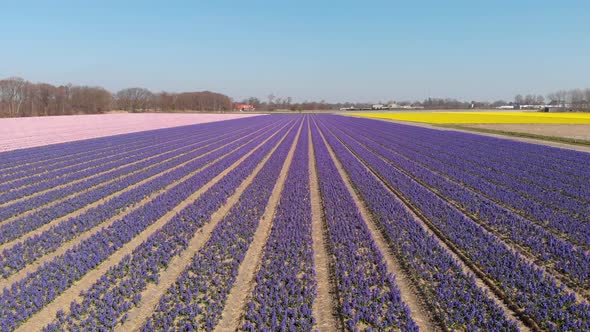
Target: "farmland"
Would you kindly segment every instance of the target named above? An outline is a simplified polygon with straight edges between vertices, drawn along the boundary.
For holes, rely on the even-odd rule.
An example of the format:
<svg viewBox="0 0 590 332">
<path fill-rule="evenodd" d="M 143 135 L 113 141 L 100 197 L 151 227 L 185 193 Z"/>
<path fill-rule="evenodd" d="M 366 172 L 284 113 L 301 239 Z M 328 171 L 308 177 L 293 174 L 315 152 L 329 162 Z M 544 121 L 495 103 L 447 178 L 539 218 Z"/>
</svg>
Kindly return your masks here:
<svg viewBox="0 0 590 332">
<path fill-rule="evenodd" d="M 528 112 L 397 112 L 395 113 L 356 113 L 351 115 L 374 118 L 436 124 L 590 124 L 590 113 L 550 113 Z"/>
<path fill-rule="evenodd" d="M 590 113 L 556 113 L 522 112 L 499 112 L 493 111 L 481 112 L 461 112 L 457 111 L 447 112 L 427 112 L 359 113 L 351 113 L 352 116 L 388 120 L 398 122 L 411 122 L 423 126 L 428 126 L 479 133 L 498 137 L 502 136 L 521 141 L 536 143 L 540 140 L 548 142 L 553 146 L 571 148 L 573 144 L 579 151 L 590 152 Z"/>
<path fill-rule="evenodd" d="M 84 115 L 66 116 L 54 116 L 0 119 L 0 125 L 2 129 L 0 133 L 0 152 L 46 145 L 122 134 L 187 125 L 212 122 L 252 116 L 251 114 L 163 114 L 151 113 L 136 114 L 121 113 L 117 114 Z"/>
<path fill-rule="evenodd" d="M 330 115 L 300 115 L 268 115 L 209 122 L 195 114 L 191 123 L 169 118 L 166 128 L 107 125 L 100 135 L 75 136 L 56 121 L 47 138 L 60 131 L 68 139 L 52 141 L 22 137 L 0 156 L 0 331 L 113 330 L 117 331 L 190 330 L 300 331 L 373 330 L 590 331 L 590 163 L 590 154 L 460 132 L 439 130 L 370 119 Z M 562 117 L 533 115 L 529 121 L 561 121 Z M 569 116 L 570 121 L 590 124 L 590 118 Z"/>
</svg>

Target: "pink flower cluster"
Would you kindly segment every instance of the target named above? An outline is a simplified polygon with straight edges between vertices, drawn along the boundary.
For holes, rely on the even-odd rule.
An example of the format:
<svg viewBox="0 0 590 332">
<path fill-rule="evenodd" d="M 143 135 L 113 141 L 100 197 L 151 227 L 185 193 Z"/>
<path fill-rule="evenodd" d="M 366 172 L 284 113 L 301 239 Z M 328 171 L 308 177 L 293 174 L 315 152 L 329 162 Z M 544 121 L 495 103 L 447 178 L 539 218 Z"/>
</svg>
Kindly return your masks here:
<svg viewBox="0 0 590 332">
<path fill-rule="evenodd" d="M 196 114 L 156 113 L 134 114 L 122 113 L 118 114 L 82 115 L 18 118 L 12 118 L 0 119 L 0 152 L 73 141 L 135 132 L 180 126 L 256 116 L 256 114 Z"/>
</svg>

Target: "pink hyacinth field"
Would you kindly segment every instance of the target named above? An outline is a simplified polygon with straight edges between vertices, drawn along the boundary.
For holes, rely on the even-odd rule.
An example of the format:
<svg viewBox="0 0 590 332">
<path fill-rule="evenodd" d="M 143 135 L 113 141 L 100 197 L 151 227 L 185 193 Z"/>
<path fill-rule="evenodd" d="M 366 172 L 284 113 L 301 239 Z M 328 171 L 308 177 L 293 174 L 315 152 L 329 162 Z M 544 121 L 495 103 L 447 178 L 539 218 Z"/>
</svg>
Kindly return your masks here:
<svg viewBox="0 0 590 332">
<path fill-rule="evenodd" d="M 169 114 L 150 113 L 136 114 L 122 113 L 118 114 L 81 115 L 63 116 L 53 116 L 18 118 L 8 118 L 0 119 L 0 152 L 67 142 L 143 131 L 189 125 L 256 116 L 256 114 Z"/>
</svg>

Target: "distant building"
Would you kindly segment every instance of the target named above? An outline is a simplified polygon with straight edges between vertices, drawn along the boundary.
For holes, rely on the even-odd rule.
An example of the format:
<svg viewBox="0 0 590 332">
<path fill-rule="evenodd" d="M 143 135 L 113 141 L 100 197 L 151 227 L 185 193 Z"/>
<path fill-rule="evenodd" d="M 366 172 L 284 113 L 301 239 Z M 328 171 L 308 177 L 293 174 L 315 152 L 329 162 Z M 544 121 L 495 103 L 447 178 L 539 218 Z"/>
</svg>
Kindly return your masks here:
<svg viewBox="0 0 590 332">
<path fill-rule="evenodd" d="M 382 110 L 388 108 L 384 105 L 380 104 L 375 104 L 371 106 L 371 109 L 374 110 Z"/>
<path fill-rule="evenodd" d="M 234 110 L 242 112 L 247 111 L 254 111 L 255 109 L 254 105 L 241 103 L 237 103 L 235 104 L 234 105 Z"/>
<path fill-rule="evenodd" d="M 400 107 L 402 109 L 408 109 L 412 110 L 417 109 L 424 109 L 424 106 L 415 106 L 409 105 L 405 105 Z"/>
<path fill-rule="evenodd" d="M 541 112 L 559 113 L 560 112 L 572 112 L 574 111 L 570 108 L 565 106 L 562 106 L 546 105 L 539 110 Z"/>
<path fill-rule="evenodd" d="M 528 105 L 520 105 L 520 109 L 526 109 L 531 110 L 538 109 L 536 110 L 544 108 L 544 105 L 530 105 L 526 104 Z"/>
</svg>

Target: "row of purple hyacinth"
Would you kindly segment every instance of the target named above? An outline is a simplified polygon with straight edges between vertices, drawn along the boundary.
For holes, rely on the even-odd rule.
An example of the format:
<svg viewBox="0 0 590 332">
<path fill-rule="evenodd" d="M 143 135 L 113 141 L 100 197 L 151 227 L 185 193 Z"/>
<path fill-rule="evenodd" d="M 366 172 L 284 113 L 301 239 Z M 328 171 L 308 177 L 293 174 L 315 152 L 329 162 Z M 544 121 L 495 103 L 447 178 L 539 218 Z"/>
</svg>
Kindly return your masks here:
<svg viewBox="0 0 590 332">
<path fill-rule="evenodd" d="M 506 186 L 513 188 L 522 194 L 534 197 L 543 204 L 557 203 L 556 207 L 562 211 L 570 211 L 577 215 L 584 215 L 587 221 L 590 214 L 590 189 L 584 185 L 585 181 L 576 176 L 572 177 L 558 171 L 552 171 L 532 165 L 529 160 L 519 161 L 523 153 L 519 151 L 507 152 L 500 156 L 494 156 L 496 150 L 479 146 L 480 142 L 486 138 L 467 134 L 471 140 L 457 141 L 452 134 L 442 135 L 435 131 L 430 137 L 424 134 L 431 134 L 430 130 L 419 137 L 400 125 L 403 129 L 386 127 L 382 124 L 372 125 L 361 120 L 357 125 L 365 131 L 375 131 L 384 133 L 396 144 L 401 144 L 411 148 L 417 148 L 421 151 L 429 151 L 436 157 L 459 161 L 469 169 L 480 170 L 489 178 Z M 552 165 L 560 160 L 552 160 L 551 162 L 543 161 L 548 165 Z M 586 156 L 586 161 L 580 163 L 580 167 L 590 162 Z M 457 155 L 462 157 L 457 159 Z"/>
<path fill-rule="evenodd" d="M 511 209 L 525 217 L 551 229 L 562 233 L 573 241 L 580 244 L 590 243 L 590 233 L 587 223 L 581 222 L 582 218 L 574 212 L 579 208 L 578 204 L 572 205 L 569 200 L 542 201 L 541 198 L 548 190 L 535 186 L 531 186 L 511 178 L 503 176 L 499 171 L 492 171 L 469 161 L 465 158 L 456 158 L 461 152 L 451 153 L 440 150 L 432 150 L 425 146 L 418 144 L 411 145 L 401 143 L 394 138 L 384 133 L 377 133 L 374 129 L 375 138 L 384 140 L 389 145 L 383 146 L 390 150 L 414 161 L 425 167 L 465 186 Z M 355 133 L 379 143 L 363 132 L 355 132 Z M 447 151 L 454 152 L 453 146 L 448 146 Z"/>
<path fill-rule="evenodd" d="M 447 132 L 442 133 L 436 130 L 428 129 L 419 129 L 409 130 L 402 125 L 394 125 L 394 127 L 382 127 L 387 124 L 381 124 L 372 125 L 372 130 L 380 128 L 385 131 L 393 132 L 398 139 L 405 141 L 427 146 L 436 147 L 437 153 L 450 153 L 455 156 L 460 155 L 470 162 L 477 164 L 481 167 L 494 169 L 504 175 L 532 186 L 537 186 L 560 195 L 562 198 L 558 200 L 578 200 L 586 203 L 590 202 L 590 189 L 583 184 L 590 181 L 590 175 L 583 171 L 590 160 L 586 153 L 541 146 L 534 146 L 530 149 L 540 149 L 544 150 L 543 154 L 531 154 L 525 149 L 518 149 L 520 142 L 507 141 L 514 144 L 512 149 L 498 149 L 502 146 L 506 146 L 507 142 L 500 142 L 495 145 L 490 145 L 488 137 L 478 135 L 461 133 Z M 553 155 L 574 156 L 581 161 L 571 166 L 563 165 L 561 157 L 549 157 Z M 365 123 L 371 120 L 361 120 L 359 124 Z M 570 171 L 566 171 L 572 167 L 575 167 Z"/>
<path fill-rule="evenodd" d="M 509 203 L 513 200 L 525 200 L 529 203 L 520 204 L 516 206 L 526 206 L 524 212 L 530 213 L 555 214 L 557 219 L 572 218 L 584 221 L 590 221 L 590 205 L 586 202 L 563 193 L 560 189 L 552 189 L 550 183 L 557 183 L 563 186 L 564 180 L 561 176 L 550 178 L 546 177 L 536 181 L 532 179 L 537 173 L 530 174 L 521 170 L 515 173 L 510 171 L 513 167 L 505 162 L 512 158 L 496 161 L 490 160 L 485 151 L 479 152 L 477 148 L 461 147 L 449 138 L 425 139 L 420 141 L 406 140 L 390 129 L 375 126 L 361 125 L 357 124 L 357 128 L 362 130 L 360 134 L 369 131 L 388 139 L 389 147 L 404 154 L 408 152 L 420 155 L 412 159 L 422 161 L 426 158 L 447 164 L 465 177 L 471 175 L 476 184 L 486 185 L 486 189 L 495 193 L 499 191 L 500 197 L 509 196 L 505 200 Z M 565 188 L 579 188 L 575 190 L 588 190 L 582 181 L 576 179 L 574 185 L 568 184 Z"/>
<path fill-rule="evenodd" d="M 42 164 L 38 166 L 13 172 L 7 171 L 0 175 L 0 193 L 5 193 L 9 191 L 16 190 L 47 179 L 44 175 L 57 176 L 64 176 L 58 172 L 65 170 L 69 170 L 72 174 L 86 168 L 84 167 L 94 167 L 101 164 L 93 161 L 107 161 L 105 162 L 115 161 L 126 156 L 127 153 L 140 151 L 154 144 L 153 142 L 131 142 L 114 150 L 110 150 L 98 151 L 95 155 L 87 154 L 82 157 L 53 164 L 53 163 Z"/>
<path fill-rule="evenodd" d="M 407 305 L 402 301 L 400 292 L 395 283 L 394 276 L 388 273 L 383 257 L 372 238 L 367 225 L 340 175 L 327 147 L 324 143 L 317 128 L 314 124 L 311 129 L 317 164 L 317 171 L 327 231 L 327 241 L 334 258 L 333 264 L 335 283 L 339 305 L 339 313 L 345 329 L 358 330 L 365 327 L 377 330 L 401 329 L 410 331 L 419 329 L 411 318 Z"/>
<path fill-rule="evenodd" d="M 174 182 L 179 180 L 193 171 L 201 168 L 213 158 L 218 158 L 229 151 L 247 143 L 246 138 L 253 139 L 247 136 L 243 136 L 244 139 L 228 145 L 226 149 L 216 151 L 208 159 L 202 156 L 206 151 L 196 150 L 183 156 L 174 158 L 170 160 L 154 166 L 145 171 L 123 179 L 117 188 L 126 188 L 140 181 L 153 176 L 157 177 L 129 191 L 108 200 L 78 216 L 69 219 L 49 228 L 40 235 L 28 238 L 14 246 L 6 249 L 0 255 L 0 271 L 5 278 L 18 271 L 39 258 L 59 248 L 63 243 L 117 215 L 122 210 L 137 203 Z M 187 163 L 169 173 L 168 170 L 183 163 Z M 264 131 L 256 135 L 265 135 Z"/>
<path fill-rule="evenodd" d="M 152 146 L 163 145 L 174 142 L 186 136 L 204 135 L 204 131 L 195 131 L 188 133 L 172 133 L 158 137 L 151 137 L 141 141 L 136 138 L 121 144 L 101 148 L 97 148 L 95 153 L 86 153 L 56 162 L 46 162 L 38 164 L 18 166 L 18 170 L 6 170 L 0 177 L 0 192 L 31 184 L 44 180 L 49 176 L 51 177 L 63 175 L 63 171 L 69 170 L 64 174 L 75 173 L 87 166 L 91 167 L 113 160 L 119 159 L 132 152 L 141 151 L 146 148 Z"/>
<path fill-rule="evenodd" d="M 51 189 L 60 186 L 65 186 L 70 187 L 72 182 L 79 180 L 83 182 L 87 182 L 89 177 L 97 175 L 111 174 L 117 167 L 127 166 L 132 163 L 139 161 L 150 161 L 166 151 L 169 154 L 177 152 L 175 150 L 191 151 L 194 146 L 188 145 L 184 140 L 175 144 L 167 144 L 162 147 L 158 146 L 151 146 L 136 152 L 129 151 L 125 157 L 113 156 L 111 160 L 97 159 L 81 166 L 79 171 L 73 171 L 69 168 L 48 172 L 39 177 L 23 179 L 32 183 L 21 186 L 21 183 L 10 183 L 6 186 L 13 186 L 12 189 L 0 195 L 0 204 L 23 198 L 39 192 Z M 195 144 L 202 144 L 203 139 L 200 137 L 193 140 L 187 139 Z"/>
<path fill-rule="evenodd" d="M 110 226 L 100 231 L 40 268 L 4 291 L 0 297 L 0 324 L 3 330 L 11 330 L 38 311 L 81 278 L 89 271 L 95 268 L 117 250 L 163 216 L 226 168 L 259 143 L 258 141 L 253 141 L 204 169 L 191 176 L 137 210 L 116 221 Z M 213 160 L 214 156 L 208 156 L 207 160 Z M 212 168 L 216 170 L 212 172 L 207 170 Z"/>
<path fill-rule="evenodd" d="M 237 277 L 239 265 L 243 261 L 269 200 L 301 122 L 297 121 L 297 125 L 280 144 L 248 186 L 235 204 L 214 229 L 209 239 L 193 258 L 191 263 L 160 300 L 155 311 L 143 327 L 143 331 L 159 330 L 163 331 L 180 330 L 212 330 L 219 321 L 229 292 Z M 250 171 L 242 174 L 242 180 L 257 164 L 252 163 L 237 172 Z M 227 181 L 236 181 L 234 178 Z"/>
<path fill-rule="evenodd" d="M 174 131 L 156 133 L 147 131 L 144 132 L 86 140 L 57 144 L 4 152 L 2 154 L 4 158 L 0 164 L 0 170 L 3 176 L 10 176 L 16 173 L 24 174 L 47 170 L 63 165 L 90 157 L 94 155 L 110 154 L 121 147 L 132 145 L 140 145 L 146 142 L 157 142 L 160 136 L 174 135 Z M 177 130 L 176 134 L 180 134 L 182 129 L 186 133 L 191 132 L 195 133 L 193 129 L 184 128 Z M 205 128 L 197 127 L 201 129 Z"/>
<path fill-rule="evenodd" d="M 78 160 L 72 161 L 68 161 L 64 167 L 51 167 L 45 170 L 35 170 L 35 173 L 30 172 L 25 176 L 0 185 L 0 203 L 4 203 L 14 199 L 24 197 L 35 193 L 39 191 L 66 184 L 122 165 L 153 156 L 151 152 L 165 149 L 171 151 L 174 144 L 177 148 L 187 145 L 176 145 L 187 141 L 198 142 L 201 144 L 210 143 L 216 139 L 211 137 L 211 132 L 198 131 L 189 135 L 185 134 L 181 138 L 175 137 L 165 137 L 159 142 L 147 142 L 138 147 L 136 144 L 128 144 L 118 148 L 107 154 L 87 157 L 81 162 Z"/>
<path fill-rule="evenodd" d="M 473 275 L 464 273 L 460 265 L 434 237 L 430 235 L 394 194 L 390 191 L 328 130 L 324 126 L 325 119 L 320 117 L 323 132 L 364 201 L 381 229 L 395 255 L 415 283 L 432 313 L 446 328 L 453 330 L 517 330 L 515 323 L 507 319 L 502 310 L 476 284 Z"/>
<path fill-rule="evenodd" d="M 188 126 L 177 128 L 173 128 L 163 131 L 158 131 L 158 134 L 147 132 L 150 134 L 138 133 L 121 136 L 114 136 L 109 140 L 93 148 L 85 141 L 90 146 L 85 146 L 81 144 L 82 148 L 81 152 L 70 154 L 71 152 L 64 145 L 62 153 L 64 156 L 55 161 L 49 160 L 40 160 L 8 169 L 3 172 L 0 176 L 0 183 L 6 183 L 5 179 L 10 178 L 12 183 L 14 178 L 21 178 L 36 177 L 43 179 L 47 173 L 59 170 L 68 167 L 75 167 L 83 163 L 97 159 L 121 154 L 122 150 L 132 150 L 150 146 L 162 145 L 166 144 L 197 135 L 200 135 L 211 140 L 216 139 L 210 134 L 219 132 L 217 128 L 209 124 L 196 127 L 192 126 Z M 228 130 L 226 133 L 232 133 L 236 131 L 244 130 L 248 126 L 254 125 L 258 122 L 245 120 L 243 122 L 227 121 L 226 125 Z"/>
<path fill-rule="evenodd" d="M 195 130 L 202 130 L 206 131 L 217 128 L 218 123 L 213 122 L 194 125 L 190 125 L 171 128 L 158 129 L 140 132 L 116 135 L 110 136 L 36 147 L 3 152 L 2 153 L 3 158 L 0 162 L 0 172 L 4 173 L 26 169 L 31 170 L 38 167 L 72 159 L 105 151 L 109 152 L 127 144 L 135 142 L 140 142 L 153 140 L 157 142 L 162 137 L 178 134 L 180 138 L 184 134 L 189 134 L 195 132 Z M 223 121 L 225 126 L 229 126 L 245 124 L 254 124 L 258 121 L 253 118 L 248 118 L 244 119 Z"/>
<path fill-rule="evenodd" d="M 590 329 L 590 306 L 576 301 L 575 295 L 557 285 L 554 279 L 513 251 L 493 234 L 487 232 L 479 225 L 431 191 L 412 179 L 408 175 L 386 162 L 353 139 L 346 135 L 339 135 L 340 139 L 345 143 L 392 187 L 396 188 L 410 201 L 474 263 L 492 279 L 500 289 L 504 291 L 506 297 L 524 309 L 524 313 L 533 319 L 543 328 L 551 329 L 584 330 Z M 326 123 L 331 120 L 327 116 Z"/>
<path fill-rule="evenodd" d="M 403 125 L 392 125 L 398 133 L 410 134 L 406 139 L 425 139 L 424 143 L 432 140 L 453 141 L 455 146 L 467 148 L 479 147 L 472 152 L 478 154 L 484 153 L 491 159 L 496 159 L 501 162 L 507 159 L 511 160 L 513 164 L 511 166 L 519 168 L 525 171 L 535 171 L 550 177 L 558 175 L 573 179 L 590 179 L 590 165 L 584 153 L 542 145 L 532 144 L 510 140 L 454 131 L 443 131 L 425 128 L 409 129 Z M 377 127 L 385 124 L 376 124 Z M 553 162 L 547 163 L 547 159 Z"/>
<path fill-rule="evenodd" d="M 22 193 L 18 190 L 6 193 L 12 199 L 21 198 L 27 195 L 59 185 L 66 185 L 60 189 L 50 190 L 42 194 L 5 205 L 3 210 L 0 214 L 0 220 L 12 217 L 52 201 L 82 190 L 98 185 L 113 178 L 113 174 L 124 174 L 138 169 L 138 165 L 149 165 L 154 163 L 154 158 L 159 158 L 159 160 L 163 160 L 171 156 L 192 151 L 196 145 L 201 147 L 206 146 L 204 137 L 210 136 L 212 132 L 208 131 L 203 133 L 205 135 L 185 135 L 186 139 L 180 142 L 163 147 L 152 147 L 140 155 L 108 165 L 100 165 L 93 169 L 83 172 L 85 176 L 89 176 L 99 172 L 104 172 L 100 176 L 84 180 L 75 184 L 68 185 L 70 179 L 59 179 L 51 180 L 55 175 L 48 175 L 47 180 L 25 189 Z M 126 165 L 130 162 L 137 162 L 133 165 Z M 122 167 L 115 171 L 116 167 Z"/>
<path fill-rule="evenodd" d="M 312 306 L 316 293 L 316 286 L 313 267 L 313 255 L 309 174 L 309 158 L 308 119 L 306 119 L 293 158 L 273 221 L 273 225 L 265 247 L 261 266 L 255 278 L 256 285 L 247 306 L 242 329 L 249 331 L 287 331 L 291 330 L 312 331 L 314 326 L 314 319 L 312 315 Z"/>
<path fill-rule="evenodd" d="M 55 165 L 62 162 L 66 162 L 71 159 L 82 158 L 91 155 L 95 152 L 99 154 L 106 152 L 110 152 L 118 147 L 133 143 L 156 138 L 153 133 L 143 132 L 138 135 L 125 135 L 117 137 L 109 137 L 108 140 L 104 138 L 100 139 L 79 141 L 17 150 L 4 152 L 2 154 L 4 158 L 0 163 L 0 170 L 6 175 L 17 172 L 34 170 L 38 168 L 42 168 L 46 165 Z"/>
<path fill-rule="evenodd" d="M 27 200 L 17 203 L 14 209 L 20 208 L 24 209 L 34 202 L 40 205 L 46 204 L 63 196 L 69 196 L 71 191 L 78 191 L 72 188 L 83 190 L 90 188 L 88 191 L 68 198 L 64 201 L 54 206 L 43 208 L 0 225 L 0 243 L 6 243 L 40 227 L 57 218 L 64 216 L 104 197 L 119 191 L 154 174 L 156 165 L 182 153 L 195 154 L 195 150 L 220 148 L 229 141 L 222 141 L 195 149 L 194 145 L 178 150 L 164 153 L 152 159 L 143 160 L 136 164 L 125 167 L 75 185 L 62 188 L 37 196 L 31 200 Z M 107 186 L 101 185 L 102 181 L 107 181 L 117 179 Z M 181 155 L 181 160 L 190 160 L 190 155 Z M 240 142 L 229 142 L 235 146 Z"/>
<path fill-rule="evenodd" d="M 586 288 L 590 287 L 590 255 L 580 248 L 562 239 L 555 234 L 484 197 L 480 194 L 431 170 L 424 167 L 409 159 L 403 157 L 386 147 L 388 141 L 374 138 L 380 145 L 357 134 L 356 140 L 368 149 L 382 157 L 432 191 L 441 195 L 445 201 L 454 202 L 470 215 L 474 215 L 478 221 L 496 233 L 506 237 L 524 248 L 528 248 L 528 252 L 542 262 L 550 260 L 555 268 L 581 287 Z M 584 225 L 579 225 L 578 234 L 584 230 Z M 353 140 L 352 136 L 342 133 Z"/>
</svg>

